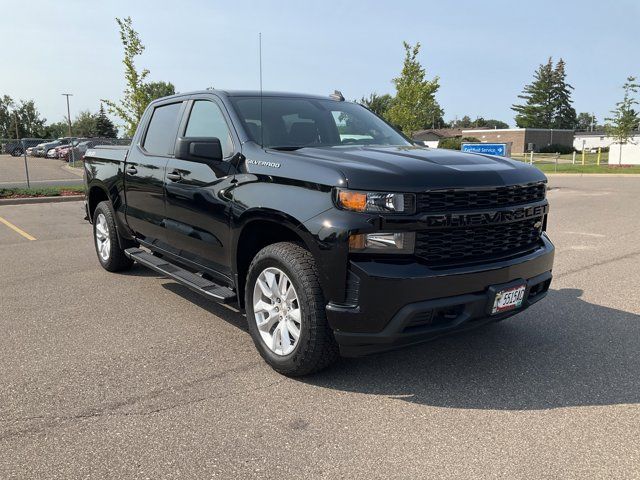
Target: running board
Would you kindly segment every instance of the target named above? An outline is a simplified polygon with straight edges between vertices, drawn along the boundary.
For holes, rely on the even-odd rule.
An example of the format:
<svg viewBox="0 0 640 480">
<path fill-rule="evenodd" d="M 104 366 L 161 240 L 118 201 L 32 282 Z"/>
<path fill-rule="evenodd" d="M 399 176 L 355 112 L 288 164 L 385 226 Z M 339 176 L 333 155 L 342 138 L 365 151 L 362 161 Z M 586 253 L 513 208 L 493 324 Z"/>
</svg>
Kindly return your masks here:
<svg viewBox="0 0 640 480">
<path fill-rule="evenodd" d="M 125 255 L 136 262 L 153 270 L 173 280 L 206 297 L 220 303 L 229 303 L 236 300 L 236 295 L 231 289 L 217 284 L 154 255 L 138 248 L 130 248 L 125 250 Z"/>
</svg>

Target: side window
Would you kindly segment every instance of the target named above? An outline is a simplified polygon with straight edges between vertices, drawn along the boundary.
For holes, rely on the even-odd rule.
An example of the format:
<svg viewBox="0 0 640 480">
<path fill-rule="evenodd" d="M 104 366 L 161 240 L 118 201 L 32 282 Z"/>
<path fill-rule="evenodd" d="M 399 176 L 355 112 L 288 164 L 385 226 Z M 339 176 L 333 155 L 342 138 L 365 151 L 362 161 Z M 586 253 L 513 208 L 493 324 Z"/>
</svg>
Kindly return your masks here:
<svg viewBox="0 0 640 480">
<path fill-rule="evenodd" d="M 163 105 L 154 109 L 146 134 L 143 147 L 146 151 L 152 154 L 165 156 L 172 153 L 174 146 L 177 133 L 181 103 L 173 103 L 175 104 Z"/>
<path fill-rule="evenodd" d="M 187 137 L 215 137 L 220 140 L 223 157 L 229 157 L 233 152 L 233 144 L 229 128 L 221 111 L 217 104 L 211 101 L 203 100 L 198 100 L 194 102 L 187 125 L 185 135 Z"/>
</svg>

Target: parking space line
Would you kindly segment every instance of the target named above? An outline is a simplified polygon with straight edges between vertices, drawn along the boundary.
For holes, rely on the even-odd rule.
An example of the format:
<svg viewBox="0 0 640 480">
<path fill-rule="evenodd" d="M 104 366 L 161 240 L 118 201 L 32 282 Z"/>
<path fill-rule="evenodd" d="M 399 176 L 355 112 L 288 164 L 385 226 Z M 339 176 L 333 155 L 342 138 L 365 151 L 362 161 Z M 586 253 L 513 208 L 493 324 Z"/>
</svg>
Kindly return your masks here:
<svg viewBox="0 0 640 480">
<path fill-rule="evenodd" d="M 2 217 L 0 217 L 0 223 L 2 223 L 22 236 L 28 240 L 33 241 L 37 239 L 21 229 L 15 225 L 8 221 Z"/>
</svg>

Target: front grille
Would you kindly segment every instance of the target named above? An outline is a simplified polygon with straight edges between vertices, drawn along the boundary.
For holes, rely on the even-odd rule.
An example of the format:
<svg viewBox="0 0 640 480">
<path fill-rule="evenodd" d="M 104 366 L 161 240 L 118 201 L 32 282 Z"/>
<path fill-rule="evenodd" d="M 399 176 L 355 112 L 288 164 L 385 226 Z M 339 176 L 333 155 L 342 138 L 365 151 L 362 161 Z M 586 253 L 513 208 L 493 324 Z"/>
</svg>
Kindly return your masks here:
<svg viewBox="0 0 640 480">
<path fill-rule="evenodd" d="M 527 184 L 481 189 L 461 189 L 435 190 L 417 194 L 417 213 L 423 213 L 441 211 L 483 209 L 524 204 L 544 200 L 546 189 L 546 184 L 541 182 Z"/>
<path fill-rule="evenodd" d="M 417 232 L 416 237 L 415 254 L 423 259 L 429 266 L 449 265 L 479 261 L 492 260 L 513 256 L 533 249 L 539 244 L 542 228 L 542 217 L 537 217 L 511 223 L 495 225 L 468 227 L 446 228 Z"/>
</svg>

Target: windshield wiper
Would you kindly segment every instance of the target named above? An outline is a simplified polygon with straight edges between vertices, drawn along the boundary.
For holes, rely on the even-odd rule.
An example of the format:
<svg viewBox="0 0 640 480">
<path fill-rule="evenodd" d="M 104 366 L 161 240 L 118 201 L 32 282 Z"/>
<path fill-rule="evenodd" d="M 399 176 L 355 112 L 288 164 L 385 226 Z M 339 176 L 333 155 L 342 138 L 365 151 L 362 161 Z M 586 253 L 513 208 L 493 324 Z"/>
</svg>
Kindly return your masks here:
<svg viewBox="0 0 640 480">
<path fill-rule="evenodd" d="M 303 146 L 270 146 L 266 148 L 275 150 L 284 151 L 294 151 L 305 147 Z"/>
</svg>

